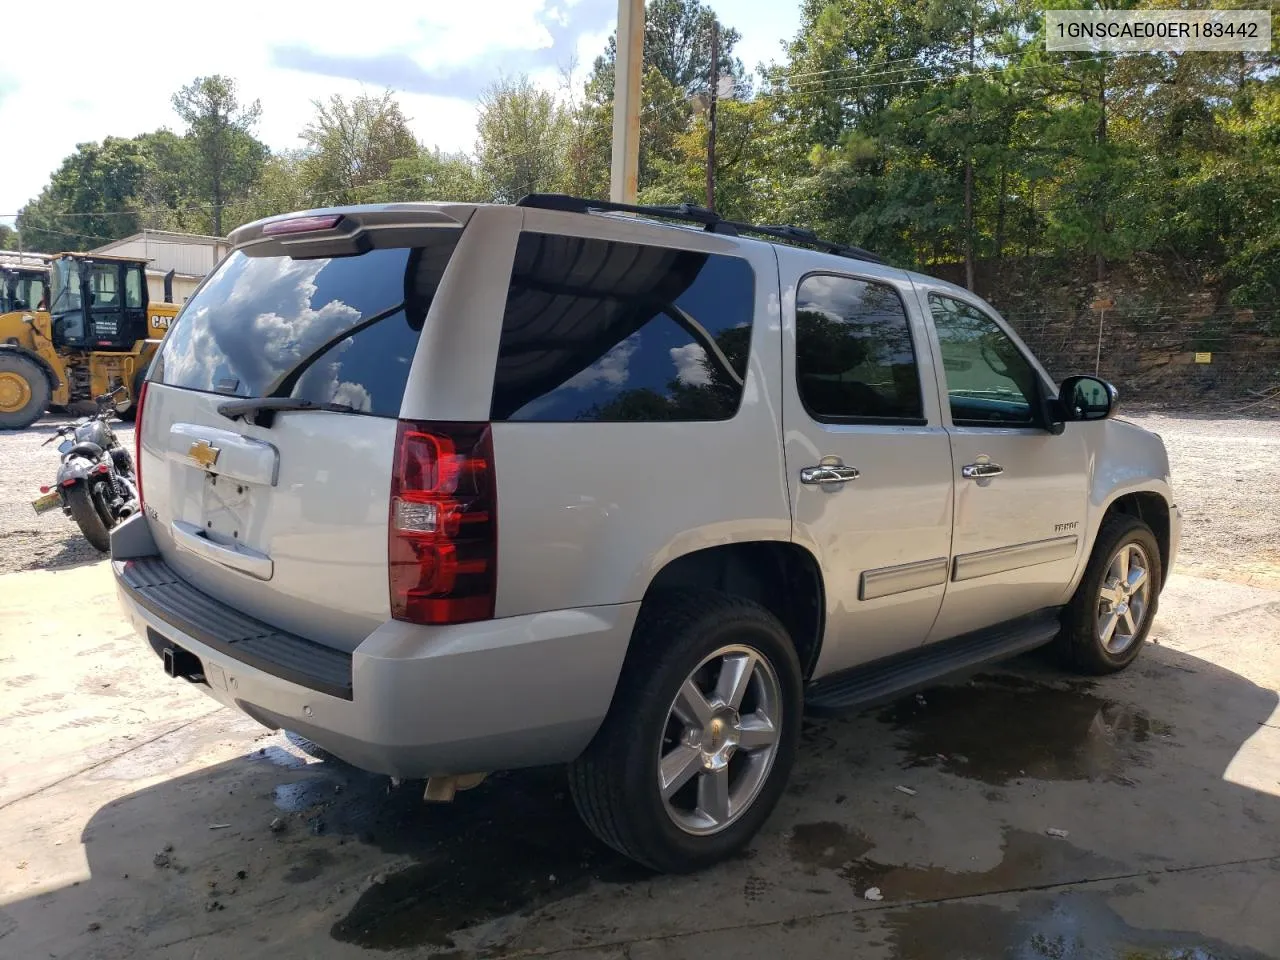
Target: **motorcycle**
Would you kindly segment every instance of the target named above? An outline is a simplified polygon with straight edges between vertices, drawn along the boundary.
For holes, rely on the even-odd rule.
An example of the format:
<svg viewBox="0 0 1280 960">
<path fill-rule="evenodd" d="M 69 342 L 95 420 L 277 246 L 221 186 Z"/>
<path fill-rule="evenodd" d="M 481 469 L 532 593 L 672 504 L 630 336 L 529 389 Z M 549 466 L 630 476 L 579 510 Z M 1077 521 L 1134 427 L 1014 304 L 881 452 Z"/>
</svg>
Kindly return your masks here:
<svg viewBox="0 0 1280 960">
<path fill-rule="evenodd" d="M 32 502 L 35 513 L 40 514 L 61 506 L 64 513 L 75 521 L 88 541 L 98 550 L 106 553 L 110 548 L 110 530 L 139 509 L 133 459 L 128 449 L 120 443 L 109 422 L 114 411 L 118 390 L 95 398 L 97 412 L 58 429 L 42 446 L 60 439 L 58 451 L 62 458 L 54 486 L 41 486 L 42 496 Z"/>
</svg>

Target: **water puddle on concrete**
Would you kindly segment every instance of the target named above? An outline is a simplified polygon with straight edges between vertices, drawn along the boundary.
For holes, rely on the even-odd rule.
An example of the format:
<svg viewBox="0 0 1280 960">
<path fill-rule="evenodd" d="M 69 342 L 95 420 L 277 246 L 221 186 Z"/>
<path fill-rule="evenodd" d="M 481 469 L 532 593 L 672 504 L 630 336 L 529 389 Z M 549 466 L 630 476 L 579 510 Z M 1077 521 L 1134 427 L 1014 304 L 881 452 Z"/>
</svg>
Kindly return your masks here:
<svg viewBox="0 0 1280 960">
<path fill-rule="evenodd" d="M 487 921 L 537 909 L 587 890 L 592 882 L 623 883 L 646 879 L 651 874 L 597 842 L 579 821 L 560 771 L 525 771 L 496 777 L 445 805 L 424 805 L 421 796 L 422 784 L 408 782 L 388 792 L 386 780 L 345 769 L 337 794 L 331 777 L 289 785 L 295 789 L 276 793 L 277 806 L 299 806 L 314 819 L 323 818 L 325 833 L 352 836 L 391 855 L 411 858 L 414 862 L 406 868 L 377 877 L 346 916 L 331 928 L 333 938 L 368 948 L 388 950 L 419 946 L 452 947 L 454 935 Z M 324 864 L 300 864 L 295 880 L 304 881 L 312 868 L 323 869 Z"/>
<path fill-rule="evenodd" d="M 939 687 L 897 702 L 880 712 L 879 718 L 902 734 L 909 766 L 934 766 L 953 774 L 999 786 L 1024 777 L 1046 780 L 1108 780 L 1129 784 L 1126 769 L 1146 764 L 1151 746 L 1172 742 L 1173 729 L 1132 706 L 1098 696 L 1084 683 L 1051 686 L 1013 675 L 981 676 L 964 685 Z"/>
<path fill-rule="evenodd" d="M 859 859 L 872 849 L 873 843 L 860 832 L 850 830 L 835 821 L 796 824 L 788 840 L 788 848 L 791 859 L 804 865 L 836 870 L 851 862 Z"/>
<path fill-rule="evenodd" d="M 281 746 L 275 744 L 256 749 L 249 753 L 246 758 L 251 761 L 268 764 L 286 769 L 300 769 L 318 761 L 308 757 L 300 755 Z"/>
<path fill-rule="evenodd" d="M 1120 864 L 1075 847 L 1065 841 L 1040 834 L 1010 829 L 1004 833 L 1001 862 L 986 871 L 951 871 L 938 867 L 885 864 L 865 855 L 874 845 L 864 834 L 832 821 L 797 825 L 787 843 L 792 860 L 805 866 L 834 870 L 860 897 L 869 887 L 878 887 L 886 902 L 949 899 L 1060 882 L 1064 877 L 1101 876 L 1123 869 Z"/>
<path fill-rule="evenodd" d="M 1070 892 L 1054 896 L 1034 895 L 1022 899 L 1015 910 L 1005 910 L 985 904 L 947 903 L 888 913 L 884 918 L 896 956 L 924 960 L 966 960 L 976 957 L 1002 957 L 1014 960 L 1264 960 L 1261 954 L 1182 931 L 1143 930 L 1128 926 L 1108 904 L 1106 894 L 1091 892 Z"/>
</svg>

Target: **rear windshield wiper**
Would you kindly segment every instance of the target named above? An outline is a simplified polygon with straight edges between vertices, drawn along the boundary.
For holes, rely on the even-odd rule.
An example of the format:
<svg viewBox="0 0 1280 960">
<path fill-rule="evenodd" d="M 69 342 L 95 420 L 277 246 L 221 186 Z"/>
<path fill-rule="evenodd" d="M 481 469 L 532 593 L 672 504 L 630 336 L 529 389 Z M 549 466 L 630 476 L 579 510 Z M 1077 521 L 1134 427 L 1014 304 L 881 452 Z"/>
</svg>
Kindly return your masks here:
<svg viewBox="0 0 1280 960">
<path fill-rule="evenodd" d="M 277 412 L 315 410 L 346 413 L 355 412 L 355 408 L 348 404 L 336 403 L 319 403 L 304 398 L 288 397 L 261 397 L 259 398 L 244 398 L 226 401 L 218 405 L 216 409 L 219 414 L 233 420 L 242 418 L 255 425 L 269 426 L 271 419 Z"/>
<path fill-rule="evenodd" d="M 216 408 L 220 414 L 234 420 L 241 417 L 258 426 L 271 427 L 276 412 L 312 410 L 336 412 L 355 412 L 355 408 L 345 404 L 321 403 L 288 396 L 308 369 L 332 348 L 345 340 L 404 309 L 406 301 L 401 302 L 367 318 L 333 336 L 288 369 L 266 390 L 264 396 L 230 401 L 221 404 Z"/>
</svg>

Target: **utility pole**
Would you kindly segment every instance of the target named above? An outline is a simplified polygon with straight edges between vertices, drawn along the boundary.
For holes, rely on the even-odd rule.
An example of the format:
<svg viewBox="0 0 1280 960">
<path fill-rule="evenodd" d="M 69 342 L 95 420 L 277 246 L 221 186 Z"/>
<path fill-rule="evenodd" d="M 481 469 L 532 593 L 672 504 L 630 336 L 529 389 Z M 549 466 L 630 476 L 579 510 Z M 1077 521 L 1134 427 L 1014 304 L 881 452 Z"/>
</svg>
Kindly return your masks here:
<svg viewBox="0 0 1280 960">
<path fill-rule="evenodd" d="M 970 10 L 968 48 L 968 71 L 967 104 L 968 122 L 965 135 L 964 213 L 966 289 L 973 291 L 975 287 L 975 269 L 973 195 L 973 180 L 974 176 L 972 150 L 973 104 L 973 94 L 972 81 L 975 65 L 975 36 L 974 13 L 971 5 Z"/>
<path fill-rule="evenodd" d="M 709 82 L 708 140 L 707 145 L 706 180 L 706 208 L 715 211 L 715 157 L 717 122 L 717 108 L 719 77 L 719 44 L 718 21 L 713 18 L 711 24 L 711 35 L 710 40 L 711 54 Z"/>
<path fill-rule="evenodd" d="M 615 62 L 613 127 L 610 198 L 614 202 L 635 203 L 637 194 L 639 126 L 644 29 L 644 0 L 618 0 L 617 51 Z"/>
</svg>

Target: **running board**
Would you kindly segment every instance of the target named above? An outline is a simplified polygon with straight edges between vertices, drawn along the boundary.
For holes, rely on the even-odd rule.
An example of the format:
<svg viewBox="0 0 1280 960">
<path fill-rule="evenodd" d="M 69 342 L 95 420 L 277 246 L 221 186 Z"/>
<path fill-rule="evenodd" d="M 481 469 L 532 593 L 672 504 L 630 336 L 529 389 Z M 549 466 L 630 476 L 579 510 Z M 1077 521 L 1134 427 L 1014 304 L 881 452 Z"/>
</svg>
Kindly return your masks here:
<svg viewBox="0 0 1280 960">
<path fill-rule="evenodd" d="M 805 698 L 806 710 L 815 715 L 835 714 L 885 701 L 948 677 L 1029 651 L 1053 640 L 1060 630 L 1059 607 L 1046 609 L 990 628 L 896 654 L 820 679 L 807 688 Z"/>
</svg>

